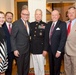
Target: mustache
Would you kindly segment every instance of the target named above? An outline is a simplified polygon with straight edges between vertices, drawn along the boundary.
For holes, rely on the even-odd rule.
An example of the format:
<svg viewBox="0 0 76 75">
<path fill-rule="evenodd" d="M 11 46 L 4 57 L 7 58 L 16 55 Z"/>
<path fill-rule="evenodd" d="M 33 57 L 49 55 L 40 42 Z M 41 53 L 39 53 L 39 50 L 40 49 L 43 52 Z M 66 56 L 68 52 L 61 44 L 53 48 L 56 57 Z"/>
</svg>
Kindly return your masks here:
<svg viewBox="0 0 76 75">
<path fill-rule="evenodd" d="M 9 18 L 7 19 L 11 19 L 13 18 Z"/>
</svg>

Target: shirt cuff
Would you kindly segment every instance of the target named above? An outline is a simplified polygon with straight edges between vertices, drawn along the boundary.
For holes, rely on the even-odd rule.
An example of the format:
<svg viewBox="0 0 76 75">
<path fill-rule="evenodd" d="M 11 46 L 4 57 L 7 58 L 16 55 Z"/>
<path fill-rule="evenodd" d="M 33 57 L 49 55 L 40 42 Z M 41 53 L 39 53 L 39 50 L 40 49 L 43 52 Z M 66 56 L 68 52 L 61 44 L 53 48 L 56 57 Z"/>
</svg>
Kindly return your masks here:
<svg viewBox="0 0 76 75">
<path fill-rule="evenodd" d="M 56 52 L 60 53 L 62 52 L 58 51 Z"/>
</svg>

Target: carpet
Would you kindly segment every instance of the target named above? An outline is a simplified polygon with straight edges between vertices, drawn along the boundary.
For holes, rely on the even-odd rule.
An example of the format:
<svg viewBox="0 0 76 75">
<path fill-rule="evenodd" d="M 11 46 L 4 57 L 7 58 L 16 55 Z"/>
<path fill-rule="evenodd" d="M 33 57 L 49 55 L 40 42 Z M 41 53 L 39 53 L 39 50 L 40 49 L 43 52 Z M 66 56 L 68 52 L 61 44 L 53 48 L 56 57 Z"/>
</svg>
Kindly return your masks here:
<svg viewBox="0 0 76 75">
<path fill-rule="evenodd" d="M 29 73 L 29 75 L 35 75 L 34 72 L 34 70 L 30 70 Z M 49 71 L 47 70 L 45 70 L 45 75 L 49 75 Z"/>
<path fill-rule="evenodd" d="M 30 70 L 29 73 L 29 75 L 35 75 L 33 70 Z M 45 75 L 50 75 L 48 70 L 45 70 Z M 60 75 L 64 75 L 64 71 L 62 71 L 61 70 Z"/>
</svg>

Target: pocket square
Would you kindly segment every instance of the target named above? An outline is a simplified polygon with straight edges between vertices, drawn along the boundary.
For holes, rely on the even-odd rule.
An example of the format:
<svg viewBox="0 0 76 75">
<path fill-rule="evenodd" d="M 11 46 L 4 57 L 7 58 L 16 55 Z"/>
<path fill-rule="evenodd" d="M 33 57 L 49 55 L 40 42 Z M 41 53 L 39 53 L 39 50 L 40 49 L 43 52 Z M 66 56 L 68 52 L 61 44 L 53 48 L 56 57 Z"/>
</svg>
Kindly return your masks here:
<svg viewBox="0 0 76 75">
<path fill-rule="evenodd" d="M 56 28 L 56 30 L 60 30 L 60 28 Z"/>
</svg>

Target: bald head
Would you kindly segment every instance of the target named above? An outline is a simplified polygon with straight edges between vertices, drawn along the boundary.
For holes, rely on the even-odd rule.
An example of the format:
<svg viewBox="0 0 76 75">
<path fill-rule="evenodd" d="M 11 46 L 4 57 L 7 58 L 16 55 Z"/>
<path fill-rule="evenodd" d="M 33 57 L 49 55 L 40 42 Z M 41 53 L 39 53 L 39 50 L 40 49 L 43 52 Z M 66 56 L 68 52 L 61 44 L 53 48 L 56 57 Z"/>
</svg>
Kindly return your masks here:
<svg viewBox="0 0 76 75">
<path fill-rule="evenodd" d="M 60 12 L 57 10 L 53 10 L 51 14 L 52 21 L 56 22 L 56 20 L 57 22 L 60 17 Z"/>
</svg>

